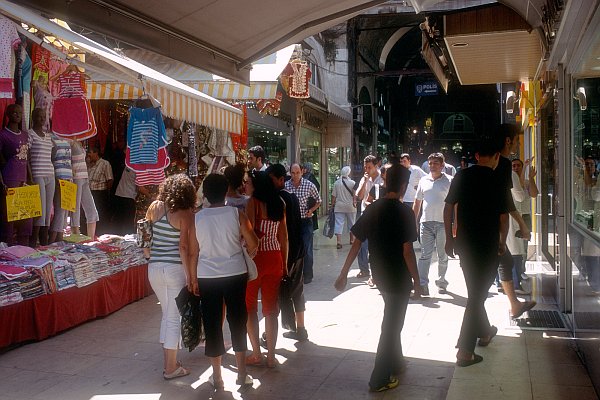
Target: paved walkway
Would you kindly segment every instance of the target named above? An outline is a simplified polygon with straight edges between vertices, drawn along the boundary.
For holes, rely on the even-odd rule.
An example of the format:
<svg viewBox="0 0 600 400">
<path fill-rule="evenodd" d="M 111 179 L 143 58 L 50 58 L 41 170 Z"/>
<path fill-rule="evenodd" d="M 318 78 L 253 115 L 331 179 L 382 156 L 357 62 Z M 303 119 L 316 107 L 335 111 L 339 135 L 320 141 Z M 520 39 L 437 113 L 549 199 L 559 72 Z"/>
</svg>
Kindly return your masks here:
<svg viewBox="0 0 600 400">
<path fill-rule="evenodd" d="M 211 371 L 201 348 L 193 352 L 180 351 L 180 360 L 193 371 L 189 377 L 167 382 L 162 379 L 162 351 L 157 343 L 160 309 L 154 296 L 130 305 L 111 316 L 82 325 L 45 341 L 26 345 L 0 355 L 0 400 L 71 400 L 260 399 L 264 400 L 287 399 L 345 399 L 542 399 L 546 400 L 572 398 L 584 400 L 597 398 L 585 369 L 578 358 L 566 333 L 543 331 L 524 331 L 510 326 L 506 298 L 492 290 L 487 305 L 492 323 L 499 327 L 499 334 L 489 347 L 476 350 L 484 357 L 484 362 L 468 368 L 455 368 L 455 345 L 465 304 L 466 290 L 457 261 L 451 261 L 448 272 L 449 294 L 439 296 L 431 285 L 431 299 L 410 303 L 402 337 L 408 368 L 400 378 L 401 386 L 386 393 L 370 394 L 367 390 L 367 382 L 373 365 L 382 314 L 382 301 L 378 291 L 371 289 L 362 281 L 349 278 L 349 289 L 340 295 L 332 286 L 350 246 L 336 251 L 334 242 L 316 233 L 315 281 L 306 287 L 308 342 L 298 343 L 280 336 L 277 344 L 280 367 L 273 369 L 251 367 L 250 372 L 256 379 L 253 388 L 240 392 L 235 384 L 234 358 L 231 353 L 224 357 L 226 392 L 214 394 L 206 381 Z M 532 283 L 535 294 L 541 281 L 533 276 Z"/>
</svg>

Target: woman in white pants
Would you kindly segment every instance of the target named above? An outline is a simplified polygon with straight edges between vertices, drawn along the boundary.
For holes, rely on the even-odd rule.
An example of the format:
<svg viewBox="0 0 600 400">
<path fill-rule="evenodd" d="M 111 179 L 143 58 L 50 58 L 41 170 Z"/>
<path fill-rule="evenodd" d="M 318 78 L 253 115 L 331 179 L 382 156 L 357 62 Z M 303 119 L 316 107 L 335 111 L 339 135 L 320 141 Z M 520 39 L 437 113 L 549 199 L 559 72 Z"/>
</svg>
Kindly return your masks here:
<svg viewBox="0 0 600 400">
<path fill-rule="evenodd" d="M 195 189 L 191 180 L 184 174 L 170 176 L 161 187 L 159 192 L 158 199 L 151 204 L 147 212 L 146 218 L 151 221 L 153 230 L 153 241 L 150 251 L 148 274 L 150 283 L 161 305 L 162 313 L 160 332 L 160 342 L 163 346 L 164 360 L 163 378 L 168 380 L 188 375 L 189 371 L 177 362 L 177 352 L 180 346 L 181 336 L 181 328 L 180 317 L 175 299 L 181 290 L 189 281 L 186 277 L 188 258 L 188 240 L 181 240 L 180 232 L 185 221 L 194 220 L 194 211 L 196 199 Z"/>
</svg>

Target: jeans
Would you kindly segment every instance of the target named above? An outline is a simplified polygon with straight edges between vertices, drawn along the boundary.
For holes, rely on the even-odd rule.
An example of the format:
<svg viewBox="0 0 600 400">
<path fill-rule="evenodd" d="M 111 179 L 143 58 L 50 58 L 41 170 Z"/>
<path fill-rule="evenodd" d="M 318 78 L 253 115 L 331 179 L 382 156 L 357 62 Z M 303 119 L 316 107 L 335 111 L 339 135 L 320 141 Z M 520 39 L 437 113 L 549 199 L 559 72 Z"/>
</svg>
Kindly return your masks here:
<svg viewBox="0 0 600 400">
<path fill-rule="evenodd" d="M 432 221 L 428 221 L 420 224 L 421 254 L 417 264 L 419 273 L 421 286 L 427 286 L 429 282 L 428 276 L 434 245 L 437 250 L 438 260 L 438 278 L 435 282 L 436 286 L 446 289 L 448 283 L 445 278 L 448 266 L 448 257 L 445 251 L 445 244 L 446 240 L 444 226 L 444 222 Z"/>
<path fill-rule="evenodd" d="M 181 290 L 186 284 L 186 277 L 183 265 L 163 262 L 154 262 L 149 264 L 148 272 L 148 276 L 151 286 L 157 297 L 161 305 L 162 313 L 160 332 L 160 342 L 165 349 L 176 349 L 180 348 L 181 330 L 180 316 L 175 299 Z"/>
<path fill-rule="evenodd" d="M 408 303 L 410 294 L 410 284 L 406 289 L 400 292 L 380 292 L 384 301 L 384 313 L 381 328 L 381 332 L 376 355 L 374 368 L 370 377 L 369 386 L 374 389 L 378 388 L 388 383 L 391 375 L 397 375 L 403 367 L 404 360 L 401 342 L 401 332 L 403 328 Z"/>
<path fill-rule="evenodd" d="M 361 245 L 358 255 L 358 262 L 360 271 L 365 273 L 370 274 L 369 267 L 369 260 L 368 255 L 369 257 L 368 246 L 368 240 L 363 241 Z"/>
<path fill-rule="evenodd" d="M 473 353 L 475 348 L 477 338 L 483 337 L 489 334 L 491 328 L 485 308 L 484 304 L 488 294 L 488 289 L 491 285 L 494 279 L 498 262 L 498 256 L 491 252 L 486 256 L 479 255 L 473 256 L 469 250 L 460 253 L 460 263 L 467 288 L 468 296 L 463 318 L 459 339 L 456 347 L 467 352 Z"/>
<path fill-rule="evenodd" d="M 313 234 L 314 232 L 313 227 L 313 223 L 311 218 L 303 218 L 302 221 L 302 238 L 305 251 L 304 264 L 303 269 L 304 279 L 313 280 Z"/>
</svg>

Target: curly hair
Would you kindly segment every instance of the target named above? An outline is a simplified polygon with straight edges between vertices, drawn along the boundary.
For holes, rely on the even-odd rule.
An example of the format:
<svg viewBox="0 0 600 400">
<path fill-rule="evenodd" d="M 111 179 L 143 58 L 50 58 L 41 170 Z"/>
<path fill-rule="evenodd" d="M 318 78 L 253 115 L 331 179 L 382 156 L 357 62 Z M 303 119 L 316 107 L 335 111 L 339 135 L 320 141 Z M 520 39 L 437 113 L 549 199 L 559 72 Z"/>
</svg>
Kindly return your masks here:
<svg viewBox="0 0 600 400">
<path fill-rule="evenodd" d="M 193 209 L 195 207 L 196 199 L 196 191 L 192 181 L 186 174 L 177 174 L 168 177 L 164 183 L 160 187 L 157 199 L 164 202 L 167 209 L 171 212 L 179 210 Z"/>
</svg>

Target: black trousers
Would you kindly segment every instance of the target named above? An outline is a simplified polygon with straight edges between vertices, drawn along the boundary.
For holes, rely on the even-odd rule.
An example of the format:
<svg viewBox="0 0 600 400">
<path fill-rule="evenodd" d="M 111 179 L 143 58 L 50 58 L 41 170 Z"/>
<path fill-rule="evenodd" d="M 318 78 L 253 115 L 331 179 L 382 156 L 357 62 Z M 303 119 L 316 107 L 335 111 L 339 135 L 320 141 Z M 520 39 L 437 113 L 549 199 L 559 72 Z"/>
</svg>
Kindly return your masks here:
<svg viewBox="0 0 600 400">
<path fill-rule="evenodd" d="M 216 278 L 198 278 L 198 283 L 200 294 L 203 323 L 206 336 L 205 355 L 209 357 L 217 357 L 223 355 L 225 351 L 222 326 L 223 304 L 226 304 L 226 315 L 230 330 L 233 348 L 235 352 L 247 351 L 247 343 L 246 339 L 247 331 L 246 325 L 247 321 L 246 297 L 247 273 L 230 277 Z"/>
<path fill-rule="evenodd" d="M 110 191 L 108 190 L 91 190 L 91 193 L 98 212 L 99 218 L 96 229 L 96 235 L 99 236 L 105 233 L 111 233 L 111 218 Z"/>
<path fill-rule="evenodd" d="M 500 281 L 506 282 L 513 280 L 513 276 L 514 260 L 510 252 L 507 247 L 504 254 L 499 257 L 498 266 L 498 273 Z"/>
<path fill-rule="evenodd" d="M 404 324 L 410 293 L 410 285 L 407 285 L 406 289 L 398 292 L 381 292 L 384 303 L 384 313 L 381 328 L 381 332 L 376 355 L 375 365 L 370 378 L 369 385 L 372 388 L 378 388 L 389 382 L 390 376 L 399 373 L 404 363 L 404 359 L 401 342 L 401 333 Z"/>
<path fill-rule="evenodd" d="M 462 269 L 466 284 L 468 295 L 467 303 L 464 314 L 460 333 L 456 347 L 467 352 L 473 353 L 475 348 L 477 339 L 488 335 L 491 328 L 484 303 L 488 295 L 488 290 L 494 280 L 498 263 L 498 256 L 492 252 L 486 255 L 463 251 L 460 255 L 460 264 Z"/>
</svg>

